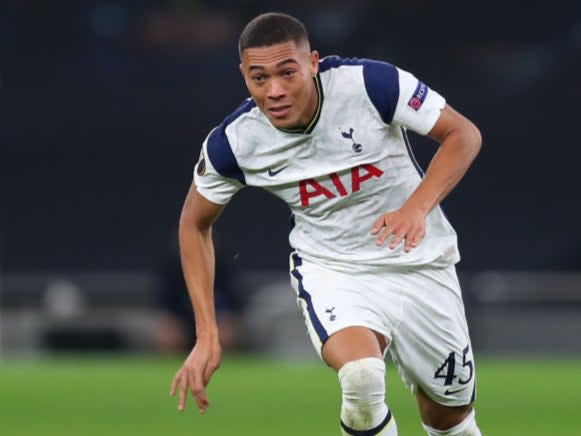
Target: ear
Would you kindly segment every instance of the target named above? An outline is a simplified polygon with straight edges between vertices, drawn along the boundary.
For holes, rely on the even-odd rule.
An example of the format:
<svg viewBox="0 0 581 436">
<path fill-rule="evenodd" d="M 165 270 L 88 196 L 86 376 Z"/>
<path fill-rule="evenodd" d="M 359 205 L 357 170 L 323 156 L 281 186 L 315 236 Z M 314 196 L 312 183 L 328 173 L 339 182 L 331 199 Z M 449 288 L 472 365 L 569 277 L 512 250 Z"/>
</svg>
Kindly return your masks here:
<svg viewBox="0 0 581 436">
<path fill-rule="evenodd" d="M 248 88 L 248 83 L 247 78 L 245 74 L 245 70 L 242 61 L 239 65 L 239 70 L 242 76 L 244 82 L 247 88 Z"/>
<path fill-rule="evenodd" d="M 319 55 L 318 51 L 314 50 L 310 52 L 310 72 L 313 77 L 318 73 L 319 69 Z"/>
</svg>

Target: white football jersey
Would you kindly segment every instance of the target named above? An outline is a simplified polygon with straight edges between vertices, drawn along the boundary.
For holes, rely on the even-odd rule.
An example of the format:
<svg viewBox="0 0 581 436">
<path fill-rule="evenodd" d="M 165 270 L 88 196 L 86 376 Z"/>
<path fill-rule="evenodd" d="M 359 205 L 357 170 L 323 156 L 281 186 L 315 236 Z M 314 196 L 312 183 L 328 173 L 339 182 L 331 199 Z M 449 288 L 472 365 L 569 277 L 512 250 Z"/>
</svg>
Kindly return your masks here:
<svg viewBox="0 0 581 436">
<path fill-rule="evenodd" d="M 316 115 L 308 127 L 299 131 L 284 131 L 274 127 L 250 98 L 208 135 L 203 145 L 201 156 L 194 172 L 195 182 L 198 192 L 213 203 L 226 204 L 239 189 L 247 185 L 264 188 L 285 201 L 293 213 L 294 224 L 289 237 L 290 244 L 302 258 L 333 268 L 358 271 L 390 266 L 395 268 L 425 265 L 442 266 L 456 263 L 459 259 L 456 234 L 438 206 L 427 216 L 425 237 L 419 246 L 407 253 L 403 249 L 403 243 L 393 251 L 385 245 L 377 247 L 370 232 L 374 221 L 383 213 L 399 209 L 421 181 L 421 174 L 411 153 L 405 131 L 410 129 L 424 135 L 432 129 L 445 104 L 444 98 L 409 73 L 387 63 L 363 59 L 347 59 L 331 56 L 322 59 L 316 82 L 319 94 L 319 103 Z"/>
</svg>

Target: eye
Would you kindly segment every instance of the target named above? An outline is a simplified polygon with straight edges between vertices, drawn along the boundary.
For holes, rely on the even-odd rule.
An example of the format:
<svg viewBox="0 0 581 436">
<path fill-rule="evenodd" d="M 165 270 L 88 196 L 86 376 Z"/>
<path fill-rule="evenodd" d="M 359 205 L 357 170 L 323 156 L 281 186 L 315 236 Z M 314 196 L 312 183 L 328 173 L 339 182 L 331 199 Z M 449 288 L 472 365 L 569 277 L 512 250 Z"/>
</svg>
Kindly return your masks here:
<svg viewBox="0 0 581 436">
<path fill-rule="evenodd" d="M 252 81 L 258 84 L 264 82 L 266 76 L 259 74 L 251 77 Z"/>
<path fill-rule="evenodd" d="M 283 73 L 283 76 L 286 77 L 291 77 L 295 74 L 295 70 L 291 70 L 293 69 L 289 70 L 285 70 Z"/>
</svg>

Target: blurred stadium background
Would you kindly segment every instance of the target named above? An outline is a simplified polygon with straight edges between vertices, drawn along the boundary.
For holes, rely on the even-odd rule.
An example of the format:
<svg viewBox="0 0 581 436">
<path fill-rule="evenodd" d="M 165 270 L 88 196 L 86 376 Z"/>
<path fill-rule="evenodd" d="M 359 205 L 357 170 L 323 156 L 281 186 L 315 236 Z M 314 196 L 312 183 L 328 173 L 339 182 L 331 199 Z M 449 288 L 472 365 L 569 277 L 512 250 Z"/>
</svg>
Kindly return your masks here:
<svg viewBox="0 0 581 436">
<path fill-rule="evenodd" d="M 246 21 L 261 11 L 283 10 L 302 18 L 310 30 L 313 47 L 322 53 L 385 59 L 416 74 L 477 123 L 485 138 L 483 151 L 465 179 L 443 205 L 458 232 L 463 259 L 458 266 L 480 370 L 478 414 L 485 435 L 579 435 L 576 406 L 581 398 L 581 245 L 578 165 L 581 160 L 578 126 L 581 83 L 581 5 L 575 1 L 538 2 L 382 1 L 265 1 L 109 0 L 70 1 L 2 0 L 0 10 L 0 435 L 192 434 L 237 435 L 281 434 L 337 435 L 338 389 L 333 374 L 315 360 L 286 277 L 288 210 L 265 193 L 247 188 L 233 200 L 216 227 L 224 331 L 230 336 L 224 363 L 210 390 L 215 405 L 206 417 L 175 414 L 175 401 L 166 398 L 170 382 L 184 355 L 182 337 L 169 344 L 163 339 L 176 334 L 167 322 L 169 314 L 187 320 L 189 310 L 176 266 L 176 230 L 179 213 L 204 136 L 247 96 L 238 71 L 236 40 Z M 412 400 L 390 370 L 390 398 L 404 435 L 422 435 Z M 414 152 L 425 167 L 435 146 L 414 136 Z"/>
</svg>

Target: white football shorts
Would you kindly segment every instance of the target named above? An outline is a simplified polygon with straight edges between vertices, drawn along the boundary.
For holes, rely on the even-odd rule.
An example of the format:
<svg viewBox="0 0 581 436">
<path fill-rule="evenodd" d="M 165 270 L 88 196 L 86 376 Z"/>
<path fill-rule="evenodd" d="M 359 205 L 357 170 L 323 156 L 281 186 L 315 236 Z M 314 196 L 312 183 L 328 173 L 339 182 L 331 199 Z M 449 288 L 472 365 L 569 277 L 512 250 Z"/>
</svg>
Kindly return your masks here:
<svg viewBox="0 0 581 436">
<path fill-rule="evenodd" d="M 385 336 L 390 342 L 388 350 L 401 378 L 414 394 L 419 386 L 437 403 L 448 406 L 459 406 L 471 403 L 475 397 L 475 366 L 460 288 L 454 266 L 439 268 L 424 267 L 397 271 L 376 271 L 372 273 L 344 273 L 329 269 L 302 259 L 296 252 L 291 257 L 291 283 L 297 295 L 297 302 L 302 311 L 310 338 L 320 357 L 322 346 L 333 333 L 350 326 L 364 326 Z"/>
</svg>

